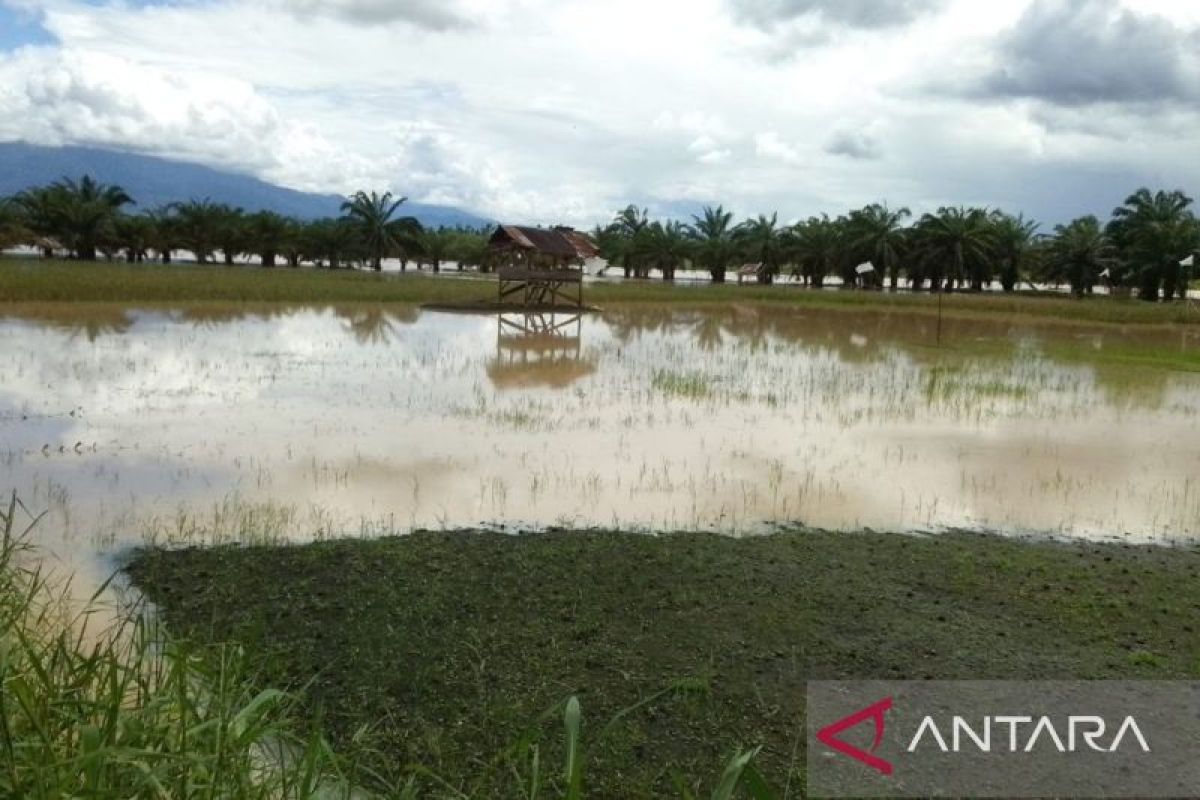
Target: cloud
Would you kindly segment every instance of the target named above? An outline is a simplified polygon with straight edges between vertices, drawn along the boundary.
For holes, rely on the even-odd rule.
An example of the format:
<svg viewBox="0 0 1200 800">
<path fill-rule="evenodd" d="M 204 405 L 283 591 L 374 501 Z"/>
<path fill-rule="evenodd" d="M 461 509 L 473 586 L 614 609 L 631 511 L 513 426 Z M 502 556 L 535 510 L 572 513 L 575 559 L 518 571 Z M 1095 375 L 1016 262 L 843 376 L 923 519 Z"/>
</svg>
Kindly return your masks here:
<svg viewBox="0 0 1200 800">
<path fill-rule="evenodd" d="M 766 131 L 755 136 L 755 152 L 760 157 L 780 162 L 792 166 L 798 166 L 803 164 L 804 160 L 799 150 L 794 145 L 784 140 L 776 131 Z"/>
<path fill-rule="evenodd" d="M 1180 27 L 1161 16 L 1137 13 L 1122 7 L 1117 0 L 1035 0 L 1013 28 L 1002 36 L 995 51 L 998 65 L 971 90 L 977 96 L 1033 98 L 1057 105 L 1078 106 L 1100 103 L 1143 103 L 1178 100 L 1193 100 L 1200 96 L 1200 65 L 1197 61 L 1200 37 L 1196 30 Z"/>
<path fill-rule="evenodd" d="M 0 139 L 22 139 L 41 144 L 92 144 L 191 157 L 237 169 L 260 169 L 275 162 L 283 124 L 276 110 L 248 84 L 237 79 L 152 69 L 112 56 L 87 53 L 68 53 L 46 48 L 26 48 L 0 62 Z"/>
<path fill-rule="evenodd" d="M 824 151 L 830 154 L 844 156 L 858 160 L 878 160 L 882 155 L 880 145 L 874 137 L 865 131 L 844 129 L 835 131 L 825 145 Z"/>
<path fill-rule="evenodd" d="M 728 0 L 736 18 L 766 30 L 773 30 L 782 24 L 801 18 L 808 18 L 826 25 L 862 29 L 882 29 L 906 25 L 920 17 L 941 10 L 945 0 Z"/>
<path fill-rule="evenodd" d="M 1096 0 L 1089 4 L 1035 0 L 900 2 L 853 0 L 695 0 L 648 4 L 643 0 L 459 0 L 386 3 L 374 0 L 0 0 L 34 10 L 55 43 L 0 53 L 0 138 L 111 147 L 192 160 L 308 191 L 394 190 L 418 201 L 453 203 L 504 221 L 590 226 L 631 201 L 669 210 L 672 202 L 724 204 L 746 214 L 778 210 L 785 219 L 887 199 L 917 210 L 957 203 L 1001 204 L 1058 221 L 1089 212 L 1105 213 L 1138 183 L 1179 185 L 1200 192 L 1200 169 L 1193 156 L 1200 104 L 1173 100 L 1186 92 L 1196 58 L 1183 51 L 1200 25 L 1200 4 L 1153 0 Z M 1102 86 L 1067 96 L 1111 96 L 1099 114 L 1093 103 L 1009 102 L 1010 98 L 1062 96 L 1049 81 L 1083 82 L 1100 73 Z M 1173 75 L 1166 83 L 1118 73 L 1103 62 L 1131 31 L 1148 62 L 1129 62 L 1122 71 Z M 1063 27 L 1062 55 L 1047 63 L 1050 33 L 1034 48 L 1028 30 Z M 1107 53 L 1076 69 L 1088 46 Z"/>
<path fill-rule="evenodd" d="M 384 153 L 349 147 L 306 119 L 280 111 L 273 100 L 245 81 L 234 78 L 156 68 L 109 55 L 34 48 L 0 59 L 0 140 L 21 140 L 44 145 L 85 145 L 114 148 L 179 159 L 248 174 L 298 190 L 347 193 L 364 186 L 386 187 L 421 198 L 465 203 L 480 200 L 478 187 L 487 185 L 486 171 L 439 125 L 414 121 L 388 126 Z"/>
<path fill-rule="evenodd" d="M 444 0 L 280 0 L 283 9 L 301 18 L 310 18 L 318 15 L 341 20 L 356 25 L 369 26 L 401 22 L 432 31 L 440 32 L 474 27 L 475 23 L 454 9 L 453 4 Z"/>
</svg>

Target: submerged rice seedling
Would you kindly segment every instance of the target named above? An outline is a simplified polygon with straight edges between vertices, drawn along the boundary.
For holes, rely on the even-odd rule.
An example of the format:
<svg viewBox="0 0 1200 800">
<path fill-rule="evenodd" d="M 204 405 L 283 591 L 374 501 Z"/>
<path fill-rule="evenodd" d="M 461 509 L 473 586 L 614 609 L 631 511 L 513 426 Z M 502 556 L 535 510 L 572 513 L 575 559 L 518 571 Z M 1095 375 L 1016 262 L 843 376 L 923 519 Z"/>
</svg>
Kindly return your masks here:
<svg viewBox="0 0 1200 800">
<path fill-rule="evenodd" d="M 706 398 L 712 395 L 714 390 L 714 379 L 710 376 L 700 372 L 681 372 L 663 369 L 654 371 L 651 383 L 652 388 L 667 395 L 697 400 Z"/>
</svg>

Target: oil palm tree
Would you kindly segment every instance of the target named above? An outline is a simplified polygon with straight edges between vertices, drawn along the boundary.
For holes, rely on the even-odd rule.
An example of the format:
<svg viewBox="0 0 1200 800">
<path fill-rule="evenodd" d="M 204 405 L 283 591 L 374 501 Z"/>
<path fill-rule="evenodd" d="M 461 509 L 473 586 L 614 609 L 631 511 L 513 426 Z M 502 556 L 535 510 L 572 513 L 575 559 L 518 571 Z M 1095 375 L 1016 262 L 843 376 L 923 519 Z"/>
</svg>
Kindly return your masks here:
<svg viewBox="0 0 1200 800">
<path fill-rule="evenodd" d="M 146 245 L 157 254 L 161 263 L 168 264 L 172 262 L 174 251 L 182 247 L 180 234 L 175 216 L 169 206 L 163 206 L 147 212 L 144 216 L 147 221 L 146 234 Z"/>
<path fill-rule="evenodd" d="M 893 211 L 884 204 L 872 204 L 851 213 L 848 224 L 852 247 L 872 262 L 888 279 L 892 289 L 898 288 L 900 260 L 909 240 L 909 235 L 904 223 L 912 214 L 906 206 Z"/>
<path fill-rule="evenodd" d="M 452 247 L 451 232 L 444 229 L 426 229 L 415 240 L 417 254 L 420 264 L 429 264 L 435 274 L 440 272 L 442 262 L 448 259 Z"/>
<path fill-rule="evenodd" d="M 1119 251 L 1122 262 L 1118 271 L 1118 279 L 1125 281 L 1135 281 L 1139 287 L 1139 298 L 1148 301 L 1157 301 L 1161 294 L 1167 299 L 1173 298 L 1177 292 L 1186 297 L 1186 283 L 1182 281 L 1179 261 L 1195 250 L 1197 233 L 1195 217 L 1190 209 L 1192 199 L 1181 191 L 1151 193 L 1149 189 L 1143 188 L 1128 197 L 1123 205 L 1114 210 L 1113 218 L 1108 227 L 1108 234 Z"/>
<path fill-rule="evenodd" d="M 638 262 L 645 265 L 647 269 L 659 269 L 664 280 L 673 281 L 677 269 L 687 261 L 691 251 L 684 227 L 681 223 L 671 221 L 664 223 L 656 221 L 640 231 L 633 239 L 632 246 Z"/>
<path fill-rule="evenodd" d="M 183 247 L 192 252 L 199 264 L 206 264 L 219 245 L 227 215 L 227 207 L 216 204 L 207 198 L 203 200 L 193 200 L 171 204 L 180 238 Z M 227 258 L 227 263 L 232 260 Z"/>
<path fill-rule="evenodd" d="M 769 217 L 761 214 L 740 224 L 734 231 L 734 240 L 741 248 L 746 257 L 754 260 L 761 265 L 757 275 L 760 283 L 771 284 L 779 270 L 783 255 L 783 231 L 777 226 L 778 216 L 775 212 Z"/>
<path fill-rule="evenodd" d="M 1023 215 L 1014 216 L 997 211 L 991 217 L 993 240 L 993 253 L 995 261 L 999 268 L 999 277 L 1003 290 L 1010 293 L 1014 291 L 1028 262 L 1039 224 L 1032 220 L 1026 220 Z"/>
<path fill-rule="evenodd" d="M 259 255 L 262 266 L 269 268 L 276 266 L 276 258 L 283 253 L 292 230 L 288 220 L 279 214 L 268 211 L 260 211 L 247 217 L 247 226 L 249 241 L 248 250 Z"/>
<path fill-rule="evenodd" d="M 58 237 L 72 252 L 76 259 L 95 262 L 100 245 L 115 236 L 114 224 L 123 206 L 133 204 L 133 199 L 119 186 L 102 183 L 85 174 L 79 181 L 65 177 L 42 190 L 20 194 L 17 199 L 41 219 L 50 230 L 48 234 Z"/>
<path fill-rule="evenodd" d="M 141 263 L 145 261 L 147 250 L 151 248 L 154 238 L 154 219 L 146 213 L 136 215 L 124 215 L 118 219 L 115 226 L 117 247 L 124 252 L 126 261 L 130 263 Z"/>
<path fill-rule="evenodd" d="M 848 262 L 847 227 L 826 215 L 812 217 L 793 226 L 786 233 L 783 240 L 783 248 L 786 259 L 793 264 L 794 271 L 809 287 L 820 289 L 829 275 L 841 273 Z"/>
<path fill-rule="evenodd" d="M 226 265 L 233 265 L 237 257 L 248 251 L 248 237 L 246 216 L 242 208 L 221 204 L 218 208 L 216 235 L 214 241 L 216 246 L 222 253 L 223 260 Z"/>
<path fill-rule="evenodd" d="M 953 285 L 968 282 L 974 291 L 981 291 L 991 276 L 994 238 L 988 212 L 982 208 L 942 207 L 934 214 L 925 213 L 916 227 L 915 236 L 922 276 L 929 279 L 931 291 L 946 291 Z"/>
<path fill-rule="evenodd" d="M 386 192 L 382 196 L 373 191 L 369 193 L 359 191 L 341 205 L 342 211 L 359 225 L 375 271 L 381 271 L 383 257 L 412 246 L 421 229 L 419 222 L 413 217 L 394 218 L 396 212 L 407 200 L 407 196 L 394 199 L 391 192 Z"/>
<path fill-rule="evenodd" d="M 327 263 L 331 269 L 340 269 L 344 262 L 349 262 L 365 254 L 357 225 L 346 219 L 320 219 L 306 225 L 303 236 L 309 258 L 319 264 Z"/>
<path fill-rule="evenodd" d="M 649 269 L 641 258 L 641 248 L 635 242 L 650 224 L 647 210 L 631 204 L 617 213 L 607 229 L 616 239 L 610 242 L 610 249 L 619 260 L 626 278 L 633 277 L 648 277 Z"/>
<path fill-rule="evenodd" d="M 285 231 L 280 249 L 280 253 L 285 259 L 288 265 L 293 268 L 298 268 L 305 257 L 309 255 L 305 233 L 305 227 L 303 223 L 293 218 L 285 218 Z"/>
<path fill-rule="evenodd" d="M 59 211 L 63 201 L 60 190 L 52 186 L 27 188 L 12 198 L 12 203 L 25 225 L 36 238 L 41 240 L 39 246 L 44 256 L 48 257 L 53 248 L 48 244 L 52 240 L 58 240 L 62 235 L 59 222 Z"/>
<path fill-rule="evenodd" d="M 0 251 L 18 245 L 27 243 L 33 238 L 32 233 L 25 225 L 23 216 L 17 203 L 11 198 L 0 198 Z"/>
<path fill-rule="evenodd" d="M 1115 262 L 1115 248 L 1095 216 L 1085 216 L 1065 225 L 1056 226 L 1054 236 L 1047 244 L 1041 271 L 1042 278 L 1058 283 L 1068 282 L 1074 295 L 1080 297 L 1090 292 L 1104 270 L 1111 268 Z"/>
<path fill-rule="evenodd" d="M 732 241 L 733 231 L 732 224 L 733 214 L 724 210 L 722 206 L 712 207 L 707 205 L 700 216 L 693 216 L 693 223 L 687 226 L 687 234 L 694 242 L 694 254 L 696 262 L 709 272 L 713 283 L 724 283 L 729 265 L 734 260 L 735 248 Z"/>
</svg>

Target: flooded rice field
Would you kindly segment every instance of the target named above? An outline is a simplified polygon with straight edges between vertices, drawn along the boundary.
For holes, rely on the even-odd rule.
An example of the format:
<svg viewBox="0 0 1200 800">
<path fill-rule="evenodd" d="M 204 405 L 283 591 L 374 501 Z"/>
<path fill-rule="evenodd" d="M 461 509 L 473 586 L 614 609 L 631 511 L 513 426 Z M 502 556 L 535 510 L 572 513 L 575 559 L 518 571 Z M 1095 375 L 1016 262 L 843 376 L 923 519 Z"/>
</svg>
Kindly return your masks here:
<svg viewBox="0 0 1200 800">
<path fill-rule="evenodd" d="M 389 308 L 168 311 L 109 309 L 0 313 L 0 489 L 15 488 L 30 509 L 49 510 L 37 536 L 55 555 L 84 572 L 107 573 L 101 556 L 144 541 L 175 543 L 361 535 L 481 525 L 702 529 L 748 534 L 781 522 L 842 529 L 935 530 L 954 527 L 1144 541 L 1188 539 L 1200 531 L 1200 375 L 1179 367 L 1200 363 L 1197 332 L 1036 325 L 866 312 L 796 310 L 748 305 L 716 310 L 615 309 L 588 316 L 458 315 Z M 1144 353 L 1163 354 L 1163 366 L 1128 365 Z"/>
</svg>

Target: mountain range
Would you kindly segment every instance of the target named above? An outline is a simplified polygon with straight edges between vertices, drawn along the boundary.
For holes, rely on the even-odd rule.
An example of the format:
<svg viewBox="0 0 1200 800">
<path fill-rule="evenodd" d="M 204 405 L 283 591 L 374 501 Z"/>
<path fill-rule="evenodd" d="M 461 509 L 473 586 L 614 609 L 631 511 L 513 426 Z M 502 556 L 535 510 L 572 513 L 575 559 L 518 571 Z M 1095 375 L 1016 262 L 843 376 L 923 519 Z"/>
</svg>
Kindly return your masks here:
<svg viewBox="0 0 1200 800">
<path fill-rule="evenodd" d="M 0 197 L 11 195 L 32 186 L 43 185 L 65 177 L 77 179 L 87 173 L 103 183 L 120 185 L 136 200 L 137 208 L 148 209 L 172 202 L 193 199 L 207 199 L 241 208 L 248 212 L 267 210 L 302 219 L 339 216 L 343 197 L 332 194 L 307 193 L 274 185 L 253 177 L 219 170 L 196 164 L 125 152 L 83 147 L 48 147 L 19 142 L 0 142 Z M 402 212 L 415 217 L 426 227 L 455 226 L 481 227 L 490 223 L 488 219 L 456 207 L 409 202 L 402 206 Z"/>
</svg>

